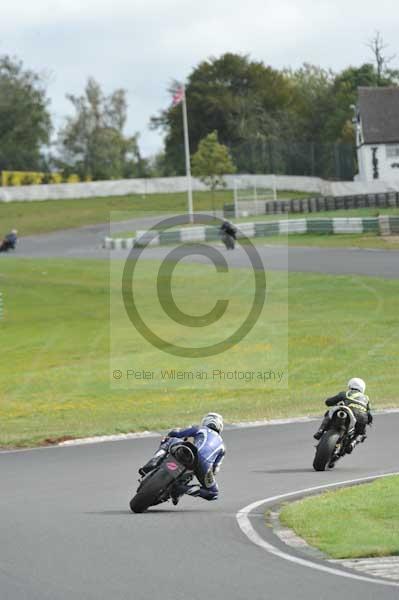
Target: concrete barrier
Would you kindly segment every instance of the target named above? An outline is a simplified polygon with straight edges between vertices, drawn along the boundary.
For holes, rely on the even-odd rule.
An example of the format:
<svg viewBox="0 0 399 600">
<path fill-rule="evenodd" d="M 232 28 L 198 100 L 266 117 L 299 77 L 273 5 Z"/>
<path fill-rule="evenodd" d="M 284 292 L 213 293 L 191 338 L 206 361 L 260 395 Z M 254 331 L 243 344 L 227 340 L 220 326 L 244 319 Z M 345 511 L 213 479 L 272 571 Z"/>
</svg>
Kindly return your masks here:
<svg viewBox="0 0 399 600">
<path fill-rule="evenodd" d="M 288 219 L 273 221 L 236 224 L 238 238 L 245 236 L 249 238 L 264 237 L 272 235 L 307 234 L 358 234 L 371 233 L 385 235 L 392 233 L 399 233 L 399 217 L 385 216 L 378 217 L 353 218 L 293 219 Z M 187 227 L 163 232 L 159 234 L 149 231 L 138 231 L 135 238 L 104 238 L 103 248 L 114 249 L 120 250 L 147 245 L 163 245 L 190 242 L 213 241 L 220 239 L 219 227 Z"/>
<path fill-rule="evenodd" d="M 163 193 L 178 193 L 187 191 L 187 177 L 178 177 L 87 182 L 68 184 L 54 184 L 19 186 L 8 186 L 0 187 L 0 202 L 57 200 L 130 195 L 135 194 L 144 196 Z M 370 194 L 382 194 L 392 192 L 399 192 L 399 179 L 384 181 L 377 180 L 369 182 L 347 181 L 332 182 L 315 177 L 301 176 L 271 175 L 226 175 L 224 178 L 227 189 L 231 190 L 249 187 L 272 189 L 275 184 L 277 190 L 297 190 L 320 196 L 340 196 Z M 192 187 L 194 191 L 203 191 L 208 189 L 199 179 L 192 177 Z"/>
</svg>

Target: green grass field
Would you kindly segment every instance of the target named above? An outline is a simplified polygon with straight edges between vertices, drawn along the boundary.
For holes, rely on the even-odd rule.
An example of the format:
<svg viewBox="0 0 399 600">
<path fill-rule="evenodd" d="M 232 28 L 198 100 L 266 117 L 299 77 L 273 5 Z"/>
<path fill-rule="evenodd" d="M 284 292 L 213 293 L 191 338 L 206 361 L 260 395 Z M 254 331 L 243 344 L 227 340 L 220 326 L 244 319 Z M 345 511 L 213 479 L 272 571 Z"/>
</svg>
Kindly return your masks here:
<svg viewBox="0 0 399 600">
<path fill-rule="evenodd" d="M 8 203 L 0 202 L 0 219 L 2 234 L 16 227 L 21 236 L 42 233 L 93 224 L 109 222 L 111 213 L 118 211 L 125 211 L 124 219 L 139 217 L 153 214 L 156 215 L 169 212 L 178 213 L 187 211 L 187 193 L 174 193 L 170 194 L 135 195 L 111 197 L 99 197 L 68 200 L 53 200 L 29 202 L 12 202 Z M 224 203 L 232 201 L 232 191 L 218 190 L 212 198 L 211 192 L 193 192 L 194 211 L 204 211 L 221 210 Z M 281 191 L 281 197 L 300 198 L 309 195 L 301 192 L 287 192 Z"/>
<path fill-rule="evenodd" d="M 284 507 L 280 515 L 281 522 L 291 528 L 311 545 L 317 547 L 331 557 L 338 559 L 399 555 L 399 477 L 389 477 L 373 482 L 335 491 L 326 492 L 321 495 L 289 504 Z"/>
<path fill-rule="evenodd" d="M 22 235 L 42 233 L 92 224 L 109 222 L 112 212 L 122 211 L 122 218 L 126 219 L 170 212 L 185 212 L 187 204 L 187 195 L 183 193 L 173 194 L 135 195 L 100 198 L 101 197 L 66 200 L 54 200 L 31 202 L 20 202 L 0 203 L 0 219 L 2 230 L 6 231 L 16 227 Z M 194 197 L 195 210 L 212 210 L 212 195 L 207 192 L 195 192 Z M 231 199 L 231 192 L 220 191 L 215 193 L 215 207 L 218 209 L 222 208 L 223 204 Z"/>
<path fill-rule="evenodd" d="M 257 215 L 245 217 L 241 217 L 237 219 L 232 220 L 237 223 L 242 222 L 260 222 L 283 219 L 299 219 L 304 218 L 311 219 L 332 218 L 341 217 L 345 218 L 354 217 L 376 217 L 380 215 L 388 215 L 395 216 L 399 215 L 399 208 L 392 207 L 390 208 L 361 208 L 344 210 L 344 209 L 332 211 L 323 211 L 315 213 L 296 213 L 269 215 Z"/>
<path fill-rule="evenodd" d="M 253 243 L 263 245 L 271 244 L 276 245 L 282 245 L 306 247 L 335 248 L 355 248 L 391 250 L 399 250 L 399 236 L 382 237 L 378 235 L 368 233 L 366 234 L 295 234 L 275 236 L 271 236 L 260 238 L 254 238 Z"/>
<path fill-rule="evenodd" d="M 3 355 L 0 364 L 0 446 L 30 445 L 65 436 L 79 436 L 151 429 L 165 429 L 177 423 L 181 424 L 193 422 L 205 411 L 212 409 L 224 412 L 227 421 L 281 417 L 305 414 L 321 414 L 325 395 L 334 392 L 354 373 L 367 379 L 372 403 L 379 407 L 398 405 L 397 345 L 398 341 L 397 304 L 399 281 L 375 278 L 291 273 L 289 281 L 289 388 L 261 394 L 258 389 L 191 390 L 187 389 L 154 389 L 146 391 L 111 388 L 109 380 L 109 275 L 107 261 L 35 260 L 8 257 L 0 263 L 0 288 L 4 295 L 4 317 L 0 324 Z M 215 282 L 214 267 L 186 265 L 185 294 L 192 290 L 193 308 L 201 305 L 200 286 L 208 294 Z M 284 309 L 287 274 L 271 273 L 268 278 L 268 289 L 272 291 L 272 301 L 268 306 L 270 322 L 278 322 Z M 144 295 L 154 282 L 142 270 L 139 281 Z M 242 294 L 247 275 L 243 269 L 242 279 L 237 294 Z M 260 343 L 258 351 L 267 357 L 268 348 Z M 129 337 L 122 334 L 121 355 Z"/>
</svg>

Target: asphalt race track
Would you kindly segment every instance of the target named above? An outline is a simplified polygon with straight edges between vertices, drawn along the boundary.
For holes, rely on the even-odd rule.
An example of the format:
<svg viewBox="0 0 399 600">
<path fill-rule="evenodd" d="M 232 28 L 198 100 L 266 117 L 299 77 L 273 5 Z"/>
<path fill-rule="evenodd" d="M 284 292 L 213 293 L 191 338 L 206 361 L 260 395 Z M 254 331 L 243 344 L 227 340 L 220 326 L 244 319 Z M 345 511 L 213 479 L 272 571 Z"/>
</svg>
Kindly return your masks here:
<svg viewBox="0 0 399 600">
<path fill-rule="evenodd" d="M 227 600 L 261 599 L 336 600 L 337 596 L 354 600 L 395 599 L 398 595 L 397 588 L 338 577 L 293 564 L 267 553 L 250 542 L 240 530 L 236 521 L 236 512 L 255 500 L 304 488 L 398 470 L 397 459 L 391 440 L 396 439 L 399 415 L 378 415 L 367 442 L 339 464 L 333 472 L 317 473 L 311 469 L 314 450 L 312 436 L 316 422 L 227 430 L 225 436 L 228 453 L 219 480 L 222 491 L 221 499 L 213 503 L 185 497 L 175 509 L 169 502 L 141 515 L 130 514 L 128 503 L 135 488 L 136 470 L 148 458 L 157 442 L 152 438 L 69 447 L 59 447 L 0 454 L 1 483 L 0 500 L 0 600 L 122 599 L 147 600 L 181 600 L 205 598 Z M 273 535 L 264 527 L 266 540 Z M 344 518 L 338 526 L 346 526 Z"/>
<path fill-rule="evenodd" d="M 372 250 L 362 249 L 293 247 L 287 248 L 282 242 L 282 246 L 257 246 L 258 251 L 267 270 L 288 270 L 294 272 L 309 272 L 339 274 L 353 274 L 399 278 L 399 251 L 389 250 Z M 39 258 L 55 257 L 74 258 L 126 258 L 128 251 L 107 251 L 102 248 L 102 242 L 105 236 L 109 234 L 109 225 L 101 224 L 47 234 L 25 237 L 20 240 L 15 255 Z M 132 231 L 149 228 L 160 220 L 159 215 L 123 222 L 113 227 L 117 231 Z M 248 265 L 244 251 L 238 246 L 234 252 L 225 252 L 223 245 L 219 244 L 224 252 L 231 267 L 244 267 Z M 170 252 L 171 247 L 148 248 L 141 257 L 150 259 L 162 259 Z M 191 260 L 195 262 L 207 261 L 203 257 L 193 256 Z"/>
<path fill-rule="evenodd" d="M 168 503 L 141 515 L 133 515 L 127 507 L 136 487 L 136 472 L 157 446 L 154 438 L 0 453 L 0 600 L 103 600 L 185 600 L 190 599 L 247 600 L 334 600 L 338 597 L 355 600 L 393 599 L 399 597 L 397 588 L 338 577 L 288 562 L 253 545 L 238 527 L 236 516 L 238 511 L 256 500 L 324 484 L 398 471 L 397 456 L 393 447 L 399 424 L 399 414 L 377 416 L 367 442 L 339 464 L 334 471 L 315 473 L 312 468 L 314 450 L 312 436 L 317 423 L 307 423 L 232 429 L 224 433 L 228 452 L 219 480 L 222 493 L 219 501 L 212 503 L 185 497 L 176 508 Z M 257 247 L 267 270 L 287 269 L 294 271 L 358 274 L 399 278 L 399 252 L 344 249 L 289 248 L 273 246 Z M 56 233 L 22 238 L 15 255 L 34 257 L 107 258 L 109 253 L 101 248 L 102 239 L 108 232 L 104 224 Z M 150 227 L 159 217 L 122 224 L 118 230 Z M 246 264 L 243 250 L 226 253 L 230 265 L 237 267 Z M 152 248 L 144 255 L 149 258 L 164 258 L 170 248 Z M 262 526 L 257 516 L 257 531 L 260 526 L 265 539 L 278 544 L 270 530 Z M 124 258 L 128 253 L 112 252 L 111 257 Z M 345 527 L 344 516 L 339 526 Z"/>
</svg>

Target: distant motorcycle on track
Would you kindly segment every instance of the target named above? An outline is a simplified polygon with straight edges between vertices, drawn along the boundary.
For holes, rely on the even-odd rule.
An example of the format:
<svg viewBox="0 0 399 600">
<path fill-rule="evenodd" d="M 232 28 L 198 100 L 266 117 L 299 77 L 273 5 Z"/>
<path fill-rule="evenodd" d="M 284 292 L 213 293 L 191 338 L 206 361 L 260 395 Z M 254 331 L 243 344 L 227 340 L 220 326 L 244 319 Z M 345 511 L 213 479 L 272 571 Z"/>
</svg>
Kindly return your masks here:
<svg viewBox="0 0 399 600">
<path fill-rule="evenodd" d="M 5 236 L 3 240 L 0 241 L 0 252 L 8 252 L 11 250 L 15 250 L 17 242 L 17 235 L 18 231 L 14 228 L 10 233 Z"/>
<path fill-rule="evenodd" d="M 233 224 L 226 220 L 222 224 L 219 229 L 222 240 L 227 250 L 233 250 L 235 247 L 237 228 Z"/>
<path fill-rule="evenodd" d="M 140 481 L 135 495 L 130 502 L 130 507 L 133 513 L 142 513 L 150 507 L 166 502 L 171 499 L 176 498 L 177 490 L 180 487 L 188 484 L 193 479 L 197 462 L 197 448 L 189 442 L 186 441 L 172 445 L 168 452 L 158 467 L 146 474 Z"/>
<path fill-rule="evenodd" d="M 222 240 L 227 250 L 234 250 L 235 246 L 235 238 L 230 235 L 226 233 L 223 233 L 221 237 Z"/>
<path fill-rule="evenodd" d="M 330 422 L 328 428 L 323 434 L 316 448 L 316 452 L 312 467 L 317 471 L 323 471 L 327 468 L 331 469 L 335 466 L 336 462 L 346 454 L 352 451 L 351 446 L 355 433 L 356 418 L 352 410 L 347 406 L 338 404 L 329 411 L 329 416 Z"/>
<path fill-rule="evenodd" d="M 4 240 L 0 242 L 0 252 L 8 252 L 12 250 L 15 250 L 15 244 L 13 244 L 7 240 Z"/>
</svg>

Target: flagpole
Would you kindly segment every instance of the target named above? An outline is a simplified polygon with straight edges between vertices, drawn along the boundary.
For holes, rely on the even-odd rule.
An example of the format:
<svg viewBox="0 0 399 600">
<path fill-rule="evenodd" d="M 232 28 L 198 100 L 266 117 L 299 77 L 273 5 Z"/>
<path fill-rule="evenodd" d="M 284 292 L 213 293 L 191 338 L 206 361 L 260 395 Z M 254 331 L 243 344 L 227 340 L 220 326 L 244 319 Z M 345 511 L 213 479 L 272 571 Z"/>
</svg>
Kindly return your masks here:
<svg viewBox="0 0 399 600">
<path fill-rule="evenodd" d="M 186 92 L 184 84 L 183 87 L 183 96 L 182 103 L 183 121 L 184 137 L 185 155 L 186 171 L 187 183 L 188 205 L 188 212 L 189 222 L 193 224 L 193 210 L 192 187 L 191 171 L 189 142 L 188 125 L 187 109 L 186 98 Z"/>
</svg>

